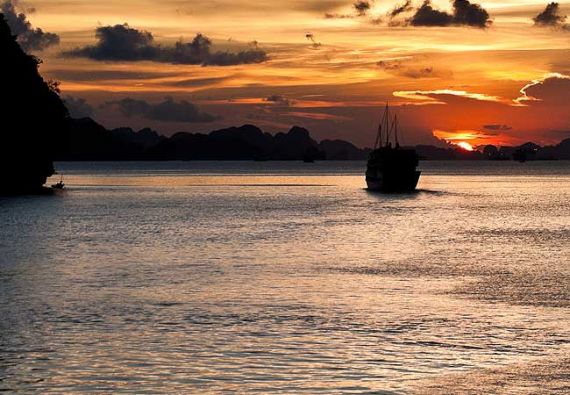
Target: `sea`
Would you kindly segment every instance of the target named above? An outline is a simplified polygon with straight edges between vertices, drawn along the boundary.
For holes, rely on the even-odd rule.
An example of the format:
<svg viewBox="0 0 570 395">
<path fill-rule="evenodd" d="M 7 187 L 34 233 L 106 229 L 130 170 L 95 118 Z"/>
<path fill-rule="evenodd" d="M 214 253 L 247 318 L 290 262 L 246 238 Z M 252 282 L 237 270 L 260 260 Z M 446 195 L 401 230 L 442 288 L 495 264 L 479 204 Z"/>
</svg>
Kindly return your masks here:
<svg viewBox="0 0 570 395">
<path fill-rule="evenodd" d="M 570 394 L 570 162 L 508 162 L 430 161 L 420 163 L 422 174 L 416 193 L 384 195 L 366 191 L 364 178 L 365 162 L 68 162 L 55 164 L 67 187 L 50 196 L 0 197 L 0 390 L 10 393 L 265 394 L 378 394 L 439 393 Z"/>
</svg>

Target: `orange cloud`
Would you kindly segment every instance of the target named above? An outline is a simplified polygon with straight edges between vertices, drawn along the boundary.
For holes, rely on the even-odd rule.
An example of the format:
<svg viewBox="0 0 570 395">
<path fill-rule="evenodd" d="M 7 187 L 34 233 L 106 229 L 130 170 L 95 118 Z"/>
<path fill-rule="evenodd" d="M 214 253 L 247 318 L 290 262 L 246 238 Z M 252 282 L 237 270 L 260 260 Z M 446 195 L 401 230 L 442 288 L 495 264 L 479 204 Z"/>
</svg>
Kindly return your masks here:
<svg viewBox="0 0 570 395">
<path fill-rule="evenodd" d="M 505 100 L 497 96 L 478 93 L 467 92 L 463 90 L 443 89 L 436 90 L 397 91 L 393 92 L 394 96 L 408 99 L 426 101 L 432 104 L 446 104 L 432 96 L 448 95 L 455 96 L 482 101 L 501 102 L 505 102 Z"/>
<path fill-rule="evenodd" d="M 520 90 L 521 96 L 512 101 L 517 105 L 527 105 L 526 101 L 527 102 L 536 101 L 541 101 L 544 99 L 530 95 L 528 91 L 539 90 L 547 85 L 551 85 L 557 80 L 570 80 L 570 76 L 559 73 L 548 73 L 541 78 L 533 80 L 527 84 Z M 568 89 L 570 89 L 570 83 L 567 83 L 568 87 L 564 89 L 568 94 Z"/>
</svg>

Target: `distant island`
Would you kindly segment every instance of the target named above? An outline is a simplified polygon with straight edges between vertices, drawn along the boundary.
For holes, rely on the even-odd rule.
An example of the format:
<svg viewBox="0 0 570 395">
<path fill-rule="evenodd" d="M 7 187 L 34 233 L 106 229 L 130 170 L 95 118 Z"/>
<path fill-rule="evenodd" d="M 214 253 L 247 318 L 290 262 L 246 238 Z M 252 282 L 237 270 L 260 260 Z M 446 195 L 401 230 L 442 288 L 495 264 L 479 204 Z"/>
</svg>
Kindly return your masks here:
<svg viewBox="0 0 570 395">
<path fill-rule="evenodd" d="M 312 138 L 308 130 L 295 125 L 286 133 L 270 134 L 253 125 L 246 125 L 217 130 L 207 133 L 180 132 L 168 137 L 148 128 L 137 131 L 126 127 L 109 130 L 88 117 L 80 119 L 69 119 L 64 138 L 56 159 L 60 161 L 155 161 L 178 160 L 303 160 L 307 161 L 322 160 L 367 160 L 370 149 L 363 149 L 343 140 L 325 140 L 318 142 Z M 570 139 L 566 139 L 556 145 L 542 147 L 533 143 L 528 143 L 514 147 L 496 147 L 488 144 L 479 150 L 469 151 L 454 145 L 439 147 L 428 145 L 418 145 L 414 147 L 422 160 L 549 160 L 570 159 Z"/>
</svg>

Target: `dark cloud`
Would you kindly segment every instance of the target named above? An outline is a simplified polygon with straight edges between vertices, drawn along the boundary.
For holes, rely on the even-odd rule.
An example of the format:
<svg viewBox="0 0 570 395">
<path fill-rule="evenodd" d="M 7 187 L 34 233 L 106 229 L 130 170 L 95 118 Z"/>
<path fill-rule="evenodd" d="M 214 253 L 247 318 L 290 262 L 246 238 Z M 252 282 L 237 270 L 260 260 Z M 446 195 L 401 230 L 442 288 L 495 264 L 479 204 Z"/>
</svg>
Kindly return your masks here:
<svg viewBox="0 0 570 395">
<path fill-rule="evenodd" d="M 200 87 L 212 85 L 220 83 L 228 80 L 232 78 L 232 76 L 227 76 L 223 77 L 218 77 L 202 78 L 186 79 L 169 83 L 168 84 L 172 86 L 183 87 Z"/>
<path fill-rule="evenodd" d="M 407 69 L 400 74 L 406 77 L 415 79 L 428 78 L 432 78 L 435 76 L 433 67 L 421 67 L 423 68 L 413 69 Z"/>
<path fill-rule="evenodd" d="M 121 25 L 98 27 L 96 30 L 97 44 L 65 52 L 65 56 L 84 57 L 101 61 L 105 60 L 118 61 L 140 61 L 144 60 L 176 64 L 186 64 L 208 66 L 229 66 L 234 65 L 259 63 L 269 60 L 266 52 L 255 47 L 237 52 L 220 51 L 212 52 L 211 48 L 212 42 L 208 37 L 202 34 L 197 34 L 191 42 L 178 41 L 175 45 L 170 47 L 155 45 L 153 36 L 150 32 L 138 30 L 130 27 L 126 23 Z"/>
<path fill-rule="evenodd" d="M 221 117 L 200 111 L 196 105 L 184 100 L 177 102 L 168 96 L 163 102 L 153 104 L 146 101 L 130 98 L 126 98 L 116 101 L 109 101 L 102 105 L 102 108 L 113 108 L 118 110 L 123 116 L 130 117 L 135 117 L 139 116 L 150 120 L 168 122 L 204 123 L 213 122 Z"/>
<path fill-rule="evenodd" d="M 396 60 L 394 61 L 379 61 L 377 62 L 377 66 L 385 70 L 393 70 L 401 68 L 401 61 Z"/>
<path fill-rule="evenodd" d="M 490 124 L 486 125 L 483 125 L 483 128 L 487 130 L 494 131 L 507 131 L 512 130 L 512 127 L 509 126 L 504 124 Z"/>
<path fill-rule="evenodd" d="M 81 98 L 77 98 L 70 96 L 64 96 L 63 99 L 64 103 L 68 110 L 70 114 L 73 118 L 81 118 L 88 117 L 92 116 L 93 112 L 93 108 L 85 99 Z"/>
<path fill-rule="evenodd" d="M 567 16 L 559 14 L 559 4 L 555 2 L 551 2 L 546 6 L 544 10 L 534 17 L 533 20 L 536 26 L 542 26 L 559 27 L 570 30 L 570 26 L 564 23 L 567 17 Z"/>
<path fill-rule="evenodd" d="M 431 66 L 422 66 L 414 63 L 414 61 L 409 59 L 395 59 L 393 60 L 383 60 L 376 63 L 378 67 L 389 73 L 409 78 L 417 79 L 432 78 L 450 78 L 453 74 L 449 71 L 436 70 Z"/>
<path fill-rule="evenodd" d="M 372 0 L 357 0 L 353 5 L 354 8 L 358 16 L 365 16 L 371 8 L 373 3 Z"/>
<path fill-rule="evenodd" d="M 464 25 L 478 27 L 482 28 L 486 27 L 492 23 L 489 18 L 491 17 L 488 12 L 478 4 L 471 3 L 467 0 L 453 0 L 453 7 L 454 11 L 453 20 L 455 25 Z"/>
<path fill-rule="evenodd" d="M 534 102 L 534 104 L 548 105 L 555 104 L 563 104 L 568 105 L 570 102 L 570 76 L 559 74 L 552 74 L 541 80 L 532 82 L 521 89 L 522 97 L 522 101 L 519 97 L 519 102 Z"/>
<path fill-rule="evenodd" d="M 333 13 L 327 12 L 329 13 L 325 13 L 325 18 L 328 19 L 350 19 L 354 18 L 354 15 L 350 14 L 345 14 Z"/>
<path fill-rule="evenodd" d="M 446 12 L 437 10 L 433 8 L 430 1 L 426 0 L 416 11 L 409 21 L 410 24 L 414 26 L 448 26 L 452 24 L 453 20 L 453 16 Z"/>
<path fill-rule="evenodd" d="M 101 26 L 96 29 L 96 37 L 99 42 L 95 45 L 85 47 L 68 52 L 66 54 L 81 57 L 85 57 L 96 60 L 132 61 L 153 59 L 157 57 L 160 51 L 159 47 L 153 45 L 154 36 L 149 32 L 138 30 L 130 27 L 126 23 L 122 25 L 108 26 Z"/>
<path fill-rule="evenodd" d="M 415 13 L 408 21 L 409 24 L 415 26 L 470 26 L 482 28 L 489 26 L 492 22 L 489 18 L 490 17 L 487 11 L 477 4 L 471 3 L 467 0 L 453 0 L 453 14 L 447 12 L 438 10 L 432 7 L 430 0 L 425 0 L 423 4 L 417 9 Z"/>
<path fill-rule="evenodd" d="M 330 12 L 325 13 L 325 19 L 349 19 L 366 16 L 372 7 L 373 5 L 373 0 L 356 0 L 353 4 L 354 13 L 343 14 Z"/>
<path fill-rule="evenodd" d="M 200 64 L 204 66 L 228 66 L 242 64 L 247 64 L 260 63 L 267 60 L 268 58 L 265 52 L 257 48 L 257 41 L 254 48 L 237 52 L 218 51 L 212 53 L 210 49 L 212 44 L 210 38 L 198 33 L 190 43 L 177 42 L 173 48 L 169 48 L 161 49 L 161 55 L 165 61 L 172 63 L 187 64 Z"/>
<path fill-rule="evenodd" d="M 403 4 L 397 5 L 388 13 L 388 15 L 391 19 L 396 17 L 401 14 L 412 10 L 413 8 L 412 1 L 410 0 L 406 0 Z"/>
<path fill-rule="evenodd" d="M 264 99 L 267 102 L 269 102 L 285 106 L 289 106 L 291 104 L 291 100 L 282 95 L 276 94 L 272 95 L 271 95 Z"/>
<path fill-rule="evenodd" d="M 48 33 L 39 28 L 33 28 L 31 24 L 24 13 L 18 13 L 15 8 L 16 2 L 14 1 L 5 1 L 0 6 L 0 11 L 4 16 L 5 19 L 13 34 L 17 36 L 17 40 L 24 51 L 41 51 L 51 46 L 59 44 L 60 40 L 59 35 L 52 33 Z M 33 12 L 35 10 L 31 8 L 29 11 Z"/>
<path fill-rule="evenodd" d="M 128 70 L 92 70 L 94 69 L 82 70 L 55 69 L 49 71 L 49 75 L 59 80 L 74 81 L 85 81 L 108 80 L 136 80 L 138 81 L 150 79 L 170 77 L 175 77 L 179 75 L 178 73 L 170 72 L 152 72 Z"/>
</svg>

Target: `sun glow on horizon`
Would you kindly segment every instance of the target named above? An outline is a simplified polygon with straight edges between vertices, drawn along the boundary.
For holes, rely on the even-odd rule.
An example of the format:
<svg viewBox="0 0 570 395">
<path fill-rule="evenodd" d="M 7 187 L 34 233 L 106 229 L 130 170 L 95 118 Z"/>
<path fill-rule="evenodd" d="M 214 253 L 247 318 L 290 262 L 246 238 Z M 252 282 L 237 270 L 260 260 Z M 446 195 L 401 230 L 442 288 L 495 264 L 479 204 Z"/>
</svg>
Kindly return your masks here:
<svg viewBox="0 0 570 395">
<path fill-rule="evenodd" d="M 474 151 L 474 150 L 473 146 L 469 143 L 464 141 L 460 141 L 462 142 L 454 143 L 454 144 L 463 149 L 467 151 Z"/>
</svg>

